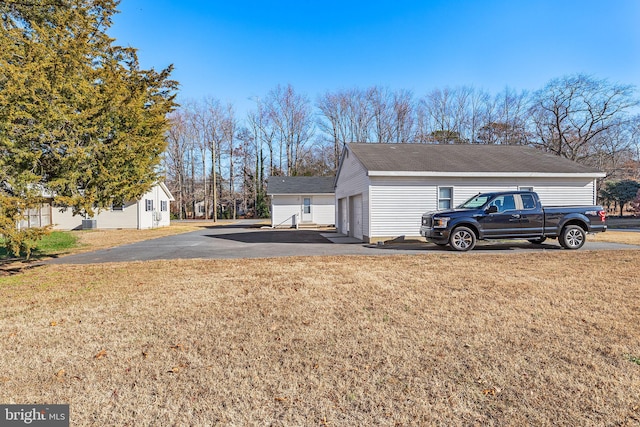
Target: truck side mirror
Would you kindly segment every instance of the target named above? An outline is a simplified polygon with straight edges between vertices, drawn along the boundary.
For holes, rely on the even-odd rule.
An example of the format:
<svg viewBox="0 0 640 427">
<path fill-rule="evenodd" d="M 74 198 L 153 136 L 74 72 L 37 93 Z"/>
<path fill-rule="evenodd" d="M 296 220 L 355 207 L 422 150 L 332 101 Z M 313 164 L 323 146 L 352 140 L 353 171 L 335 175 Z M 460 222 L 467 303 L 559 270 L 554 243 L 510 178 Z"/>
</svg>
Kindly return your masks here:
<svg viewBox="0 0 640 427">
<path fill-rule="evenodd" d="M 494 205 L 490 205 L 485 211 L 487 214 L 496 213 L 498 212 L 498 207 Z"/>
</svg>

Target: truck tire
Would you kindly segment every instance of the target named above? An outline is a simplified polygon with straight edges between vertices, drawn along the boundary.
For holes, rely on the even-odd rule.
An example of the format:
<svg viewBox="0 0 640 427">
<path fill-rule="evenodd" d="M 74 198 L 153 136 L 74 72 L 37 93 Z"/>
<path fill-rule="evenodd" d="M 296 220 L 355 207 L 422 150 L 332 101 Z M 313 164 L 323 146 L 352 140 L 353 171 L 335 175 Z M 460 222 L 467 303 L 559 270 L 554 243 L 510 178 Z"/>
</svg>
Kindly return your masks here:
<svg viewBox="0 0 640 427">
<path fill-rule="evenodd" d="M 563 228 L 559 237 L 559 241 L 560 245 L 566 249 L 574 250 L 581 248 L 584 244 L 586 240 L 586 234 L 583 228 L 577 225 L 568 225 Z"/>
<path fill-rule="evenodd" d="M 450 247 L 457 251 L 468 251 L 474 248 L 476 243 L 476 238 L 475 234 L 472 230 L 467 227 L 459 226 L 454 229 L 451 233 L 449 240 Z"/>
</svg>

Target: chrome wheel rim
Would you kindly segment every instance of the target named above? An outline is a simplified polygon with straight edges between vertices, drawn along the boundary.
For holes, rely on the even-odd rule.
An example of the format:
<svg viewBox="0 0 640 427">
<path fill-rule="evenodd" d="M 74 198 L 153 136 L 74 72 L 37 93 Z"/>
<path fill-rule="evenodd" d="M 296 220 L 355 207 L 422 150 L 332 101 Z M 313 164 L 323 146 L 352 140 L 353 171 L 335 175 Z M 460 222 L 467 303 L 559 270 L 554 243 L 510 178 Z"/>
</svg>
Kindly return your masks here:
<svg viewBox="0 0 640 427">
<path fill-rule="evenodd" d="M 453 238 L 453 242 L 455 247 L 461 249 L 466 249 L 470 247 L 473 241 L 473 238 L 469 232 L 463 230 L 455 233 Z"/>
<path fill-rule="evenodd" d="M 568 246 L 573 247 L 577 247 L 581 245 L 584 239 L 582 234 L 580 230 L 572 229 L 573 230 L 569 230 L 566 236 L 566 242 Z"/>
</svg>

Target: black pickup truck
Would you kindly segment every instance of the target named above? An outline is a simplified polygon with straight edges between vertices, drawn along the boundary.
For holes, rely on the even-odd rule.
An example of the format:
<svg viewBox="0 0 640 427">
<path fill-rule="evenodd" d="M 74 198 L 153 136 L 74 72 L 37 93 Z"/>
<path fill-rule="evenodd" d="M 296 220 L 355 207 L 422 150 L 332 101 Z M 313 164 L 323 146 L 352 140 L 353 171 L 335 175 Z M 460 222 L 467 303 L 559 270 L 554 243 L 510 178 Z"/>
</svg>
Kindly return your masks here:
<svg viewBox="0 0 640 427">
<path fill-rule="evenodd" d="M 603 232 L 607 230 L 605 210 L 600 206 L 543 207 L 536 192 L 518 191 L 516 192 L 494 192 L 478 194 L 456 208 L 451 210 L 428 212 L 423 215 L 420 233 L 428 241 L 442 246 L 447 245 L 458 251 L 467 251 L 473 249 L 477 240 L 494 239 L 525 239 L 535 244 L 540 244 L 548 238 L 558 238 L 560 245 L 567 249 L 579 249 L 584 245 L 587 233 Z"/>
</svg>

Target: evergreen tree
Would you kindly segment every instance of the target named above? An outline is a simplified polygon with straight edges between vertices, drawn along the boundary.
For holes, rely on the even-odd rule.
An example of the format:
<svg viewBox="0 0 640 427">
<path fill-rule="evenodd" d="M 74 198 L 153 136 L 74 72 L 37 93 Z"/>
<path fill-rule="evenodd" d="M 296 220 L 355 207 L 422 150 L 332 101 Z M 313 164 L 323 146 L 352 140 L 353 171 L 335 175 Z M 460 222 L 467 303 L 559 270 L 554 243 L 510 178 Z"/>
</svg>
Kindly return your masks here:
<svg viewBox="0 0 640 427">
<path fill-rule="evenodd" d="M 161 153 L 165 150 L 166 114 L 173 109 L 177 82 L 170 80 L 171 67 L 159 72 L 140 69 L 135 49 L 117 46 L 107 34 L 118 0 L 0 0 L 0 128 L 0 216 L 0 235 L 16 235 L 15 214 L 38 203 L 45 192 L 54 196 L 54 203 L 71 207 L 75 213 L 95 214 L 95 209 L 107 208 L 114 202 L 133 199 L 145 193 L 157 179 Z"/>
</svg>

